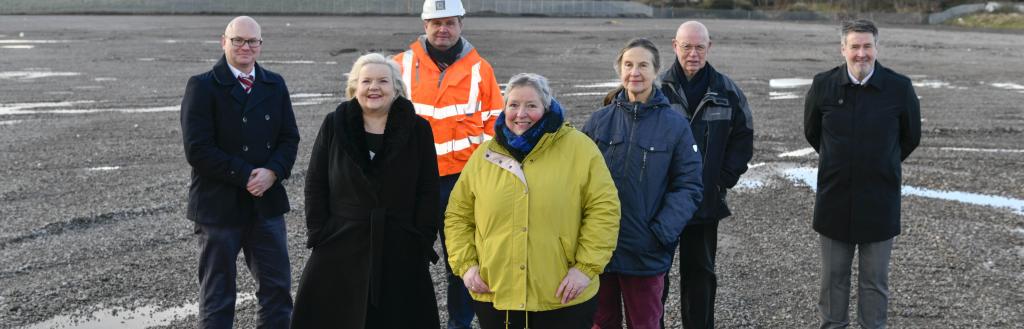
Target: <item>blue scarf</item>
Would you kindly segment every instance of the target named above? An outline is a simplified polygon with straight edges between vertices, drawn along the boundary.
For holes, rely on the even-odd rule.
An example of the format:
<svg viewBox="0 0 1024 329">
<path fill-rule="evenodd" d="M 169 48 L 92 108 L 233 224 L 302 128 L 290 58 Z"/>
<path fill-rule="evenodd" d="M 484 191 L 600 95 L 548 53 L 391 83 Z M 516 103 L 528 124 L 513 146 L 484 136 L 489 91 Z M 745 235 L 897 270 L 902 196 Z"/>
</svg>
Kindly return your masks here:
<svg viewBox="0 0 1024 329">
<path fill-rule="evenodd" d="M 557 131 L 564 122 L 563 110 L 558 102 L 553 97 L 548 110 L 539 121 L 521 135 L 514 134 L 507 126 L 505 122 L 505 112 L 503 111 L 499 116 L 495 124 L 496 138 L 499 144 L 508 149 L 517 160 L 521 161 L 529 154 L 539 141 L 544 133 L 549 133 Z"/>
</svg>

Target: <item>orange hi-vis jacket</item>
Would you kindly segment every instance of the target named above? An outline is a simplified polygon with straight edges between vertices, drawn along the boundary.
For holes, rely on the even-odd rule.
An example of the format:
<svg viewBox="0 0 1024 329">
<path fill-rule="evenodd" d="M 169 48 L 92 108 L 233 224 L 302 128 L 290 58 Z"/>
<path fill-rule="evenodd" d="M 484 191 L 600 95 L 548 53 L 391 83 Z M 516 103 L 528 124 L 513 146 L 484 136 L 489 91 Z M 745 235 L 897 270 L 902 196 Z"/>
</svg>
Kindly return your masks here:
<svg viewBox="0 0 1024 329">
<path fill-rule="evenodd" d="M 410 49 L 393 57 L 402 69 L 402 76 L 408 97 L 413 102 L 417 114 L 426 119 L 432 127 L 437 158 L 439 174 L 445 176 L 460 173 L 473 152 L 483 142 L 494 137 L 494 124 L 504 105 L 501 92 L 490 64 L 482 58 L 471 44 L 463 37 L 463 49 L 455 62 L 442 72 L 426 52 L 426 36 L 422 36 L 410 45 Z"/>
</svg>

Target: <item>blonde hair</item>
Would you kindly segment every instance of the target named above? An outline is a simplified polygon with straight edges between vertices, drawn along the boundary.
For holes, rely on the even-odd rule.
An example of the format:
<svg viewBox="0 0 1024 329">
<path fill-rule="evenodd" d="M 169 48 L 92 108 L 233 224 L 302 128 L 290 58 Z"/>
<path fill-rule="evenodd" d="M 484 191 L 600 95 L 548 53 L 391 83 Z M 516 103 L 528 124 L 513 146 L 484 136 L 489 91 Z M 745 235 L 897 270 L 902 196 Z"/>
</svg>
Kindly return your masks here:
<svg viewBox="0 0 1024 329">
<path fill-rule="evenodd" d="M 408 98 L 398 65 L 392 60 L 379 53 L 370 53 L 360 56 L 354 63 L 349 73 L 346 84 L 345 93 L 347 98 L 351 99 L 355 97 L 355 93 L 358 85 L 358 78 L 359 72 L 366 64 L 378 64 L 387 66 L 389 68 L 390 76 L 395 92 L 396 96 Z"/>
</svg>

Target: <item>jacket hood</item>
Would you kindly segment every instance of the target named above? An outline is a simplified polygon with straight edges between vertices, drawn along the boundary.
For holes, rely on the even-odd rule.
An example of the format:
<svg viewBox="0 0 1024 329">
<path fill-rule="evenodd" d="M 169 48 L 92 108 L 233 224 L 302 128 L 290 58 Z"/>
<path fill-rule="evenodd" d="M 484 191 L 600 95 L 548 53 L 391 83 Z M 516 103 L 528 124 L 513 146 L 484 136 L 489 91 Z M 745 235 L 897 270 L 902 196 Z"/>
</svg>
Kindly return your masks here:
<svg viewBox="0 0 1024 329">
<path fill-rule="evenodd" d="M 644 116 L 656 109 L 664 107 L 666 108 L 670 106 L 669 100 L 668 99 L 659 88 L 652 88 L 652 94 L 645 103 L 630 102 L 628 98 L 627 91 L 623 90 L 616 96 L 613 102 L 613 106 L 617 109 L 623 110 L 629 114 L 639 117 Z"/>
</svg>

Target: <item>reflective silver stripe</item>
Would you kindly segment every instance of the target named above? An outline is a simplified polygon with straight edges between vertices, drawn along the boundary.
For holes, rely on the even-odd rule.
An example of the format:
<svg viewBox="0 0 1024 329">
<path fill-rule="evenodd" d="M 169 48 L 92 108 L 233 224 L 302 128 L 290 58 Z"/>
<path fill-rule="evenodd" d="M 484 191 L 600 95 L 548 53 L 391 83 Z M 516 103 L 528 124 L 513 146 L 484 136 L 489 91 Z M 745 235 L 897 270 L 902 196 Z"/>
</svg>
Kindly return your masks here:
<svg viewBox="0 0 1024 329">
<path fill-rule="evenodd" d="M 486 123 L 490 118 L 492 116 L 496 117 L 499 116 L 502 111 L 502 109 L 496 109 L 492 110 L 489 110 L 481 112 L 482 122 Z"/>
<path fill-rule="evenodd" d="M 471 145 L 476 144 L 478 145 L 492 138 L 491 136 L 484 134 L 479 135 L 466 137 L 468 138 L 459 139 L 441 143 L 435 143 L 436 155 L 444 155 L 452 152 L 459 151 L 469 148 Z"/>
<path fill-rule="evenodd" d="M 405 83 L 406 95 L 407 99 L 413 99 L 411 88 L 412 80 L 411 82 L 412 75 L 411 73 L 412 69 L 413 55 L 413 50 L 408 50 L 403 54 L 403 58 L 402 65 L 403 69 L 402 78 Z"/>
<path fill-rule="evenodd" d="M 469 95 L 467 104 L 471 107 L 467 109 L 467 112 L 472 113 L 478 110 L 480 106 L 478 103 L 479 91 L 479 85 L 482 80 L 480 74 L 480 68 L 481 62 L 478 62 L 472 66 L 471 71 L 471 79 Z"/>
<path fill-rule="evenodd" d="M 413 103 L 417 114 L 421 116 L 428 117 L 438 120 L 458 115 L 468 115 L 474 112 L 467 110 L 470 108 L 468 104 L 456 104 L 438 108 L 436 108 L 429 104 Z"/>
</svg>

